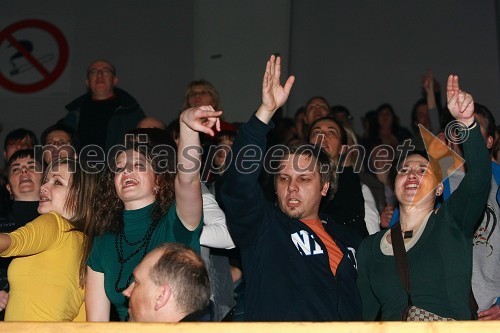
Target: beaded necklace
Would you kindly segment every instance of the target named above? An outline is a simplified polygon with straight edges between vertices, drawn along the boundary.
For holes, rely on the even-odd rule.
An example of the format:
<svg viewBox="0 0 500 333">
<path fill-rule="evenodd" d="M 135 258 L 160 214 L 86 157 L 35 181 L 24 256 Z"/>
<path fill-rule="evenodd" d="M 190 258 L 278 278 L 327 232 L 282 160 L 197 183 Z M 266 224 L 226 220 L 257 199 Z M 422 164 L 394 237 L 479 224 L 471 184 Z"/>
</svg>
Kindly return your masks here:
<svg viewBox="0 0 500 333">
<path fill-rule="evenodd" d="M 123 270 L 125 263 L 126 263 L 135 256 L 143 249 L 141 260 L 145 257 L 148 252 L 148 250 L 153 233 L 159 224 L 160 220 L 159 218 L 157 221 L 153 221 L 148 228 L 145 234 L 142 238 L 135 242 L 131 242 L 126 238 L 125 231 L 125 223 L 121 222 L 120 228 L 118 232 L 115 236 L 115 245 L 118 257 L 118 260 L 120 264 L 120 268 L 118 276 L 115 282 L 115 291 L 120 293 L 126 289 L 130 284 L 134 275 L 130 274 L 124 287 L 119 287 L 120 282 L 122 278 Z M 139 247 L 135 250 L 128 256 L 125 259 L 123 252 L 123 240 L 127 246 L 132 247 L 139 245 Z"/>
</svg>

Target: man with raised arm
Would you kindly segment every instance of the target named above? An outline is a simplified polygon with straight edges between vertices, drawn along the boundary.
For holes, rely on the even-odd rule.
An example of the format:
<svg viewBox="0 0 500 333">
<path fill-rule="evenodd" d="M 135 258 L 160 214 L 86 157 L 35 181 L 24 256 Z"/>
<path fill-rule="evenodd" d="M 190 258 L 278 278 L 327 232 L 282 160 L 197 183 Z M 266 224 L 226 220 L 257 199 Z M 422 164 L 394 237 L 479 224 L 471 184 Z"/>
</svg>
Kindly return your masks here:
<svg viewBox="0 0 500 333">
<path fill-rule="evenodd" d="M 284 86 L 280 86 L 281 60 L 272 56 L 267 64 L 262 87 L 262 103 L 255 115 L 241 127 L 232 148 L 233 153 L 230 165 L 224 176 L 221 194 L 225 206 L 228 225 L 235 244 L 240 247 L 246 286 L 245 320 L 254 321 L 330 321 L 341 320 L 352 321 L 361 319 L 361 302 L 356 283 L 357 272 L 354 255 L 357 239 L 337 225 L 320 220 L 319 208 L 322 197 L 327 196 L 334 171 L 327 154 L 319 148 L 309 145 L 281 149 L 282 153 L 276 161 L 279 166 L 274 171 L 277 205 L 266 202 L 258 182 L 259 174 L 262 170 L 266 144 L 266 134 L 272 126 L 270 122 L 274 112 L 286 102 L 294 81 L 294 76 L 289 77 Z"/>
</svg>

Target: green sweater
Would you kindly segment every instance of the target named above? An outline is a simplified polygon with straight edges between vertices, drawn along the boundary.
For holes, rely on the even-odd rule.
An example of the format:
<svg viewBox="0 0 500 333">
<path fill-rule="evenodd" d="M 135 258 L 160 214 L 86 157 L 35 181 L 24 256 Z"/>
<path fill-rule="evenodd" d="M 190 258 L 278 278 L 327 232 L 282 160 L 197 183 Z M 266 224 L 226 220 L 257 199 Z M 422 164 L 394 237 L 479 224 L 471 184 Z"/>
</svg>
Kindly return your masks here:
<svg viewBox="0 0 500 333">
<path fill-rule="evenodd" d="M 165 242 L 174 242 L 183 243 L 199 253 L 200 251 L 199 237 L 203 223 L 194 231 L 190 231 L 185 228 L 176 213 L 175 202 L 170 207 L 167 213 L 161 220 L 158 226 L 152 234 L 151 241 L 147 249 L 143 249 L 124 264 L 122 275 L 117 285 L 121 288 L 126 287 L 128 278 L 145 255 L 159 245 Z M 120 266 L 116 246 L 116 235 L 113 233 L 107 233 L 102 236 L 95 239 L 92 248 L 88 264 L 94 271 L 104 273 L 105 279 L 105 291 L 108 298 L 115 306 L 120 317 L 122 322 L 127 318 L 128 303 L 125 297 L 122 293 L 115 290 L 115 286 L 120 270 Z M 125 233 L 128 240 L 132 242 L 136 242 L 142 239 L 152 222 L 151 215 L 154 203 L 143 208 L 135 210 L 125 210 L 123 213 L 123 220 L 125 224 Z M 123 241 L 122 248 L 125 257 L 127 257 L 139 248 L 140 244 L 133 246 L 128 246 Z"/>
<path fill-rule="evenodd" d="M 482 212 L 487 199 L 491 174 L 491 163 L 478 125 L 470 131 L 469 137 L 464 144 L 465 158 L 469 170 L 459 187 L 437 212 L 431 215 L 420 238 L 412 248 L 407 251 L 407 255 L 413 304 L 444 317 L 448 317 L 458 320 L 466 320 L 471 318 L 468 302 L 469 293 L 471 288 L 472 262 L 472 237 L 475 224 Z M 407 305 L 407 297 L 403 285 L 397 272 L 394 257 L 385 255 L 381 252 L 380 243 L 386 231 L 382 231 L 365 239 L 358 250 L 358 286 L 362 296 L 364 320 L 375 320 L 380 313 L 380 320 L 401 320 L 401 314 Z"/>
</svg>

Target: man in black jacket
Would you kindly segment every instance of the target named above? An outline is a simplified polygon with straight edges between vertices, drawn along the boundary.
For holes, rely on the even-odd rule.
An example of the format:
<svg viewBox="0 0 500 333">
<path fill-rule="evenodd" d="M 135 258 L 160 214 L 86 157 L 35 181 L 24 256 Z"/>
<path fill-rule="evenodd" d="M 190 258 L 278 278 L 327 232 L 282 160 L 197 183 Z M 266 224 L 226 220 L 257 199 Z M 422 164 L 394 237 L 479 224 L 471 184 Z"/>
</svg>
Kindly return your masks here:
<svg viewBox="0 0 500 333">
<path fill-rule="evenodd" d="M 65 106 L 68 112 L 62 122 L 75 130 L 78 134 L 82 148 L 88 145 L 96 145 L 107 151 L 114 145 L 124 143 L 124 137 L 126 132 L 136 127 L 137 123 L 146 116 L 135 98 L 125 91 L 116 87 L 118 80 L 115 67 L 109 62 L 105 60 L 97 60 L 90 64 L 87 70 L 87 76 L 85 83 L 89 91 Z"/>
<path fill-rule="evenodd" d="M 241 127 L 232 148 L 232 158 L 221 189 L 221 196 L 226 209 L 227 223 L 234 241 L 241 251 L 243 269 L 246 286 L 245 320 L 258 321 L 332 321 L 339 320 L 352 321 L 361 319 L 361 302 L 356 283 L 355 249 L 359 243 L 357 236 L 343 230 L 337 225 L 321 220 L 319 214 L 319 206 L 322 197 L 327 195 L 334 171 L 327 154 L 319 148 L 309 145 L 293 148 L 282 147 L 281 152 L 273 149 L 273 156 L 268 153 L 266 157 L 278 157 L 276 161 L 279 166 L 274 170 L 266 170 L 274 173 L 277 198 L 277 205 L 266 202 L 258 183 L 258 177 L 262 168 L 266 145 L 266 135 L 270 128 L 269 124 L 275 111 L 285 103 L 295 78 L 291 76 L 282 87 L 279 81 L 281 68 L 280 59 L 272 56 L 267 64 L 262 91 L 262 104 L 250 121 Z"/>
</svg>

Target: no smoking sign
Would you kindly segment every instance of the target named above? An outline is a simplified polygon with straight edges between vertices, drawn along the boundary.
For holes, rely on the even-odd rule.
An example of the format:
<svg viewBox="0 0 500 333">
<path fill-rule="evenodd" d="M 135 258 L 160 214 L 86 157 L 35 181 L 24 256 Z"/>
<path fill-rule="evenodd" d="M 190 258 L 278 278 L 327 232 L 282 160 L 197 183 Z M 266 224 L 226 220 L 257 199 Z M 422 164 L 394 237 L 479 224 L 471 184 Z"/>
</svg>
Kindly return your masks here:
<svg viewBox="0 0 500 333">
<path fill-rule="evenodd" d="M 12 24 L 0 31 L 0 86 L 10 91 L 17 93 L 33 93 L 45 89 L 55 82 L 63 73 L 68 61 L 69 49 L 67 41 L 63 33 L 54 25 L 45 21 L 33 19 L 16 22 Z"/>
</svg>

